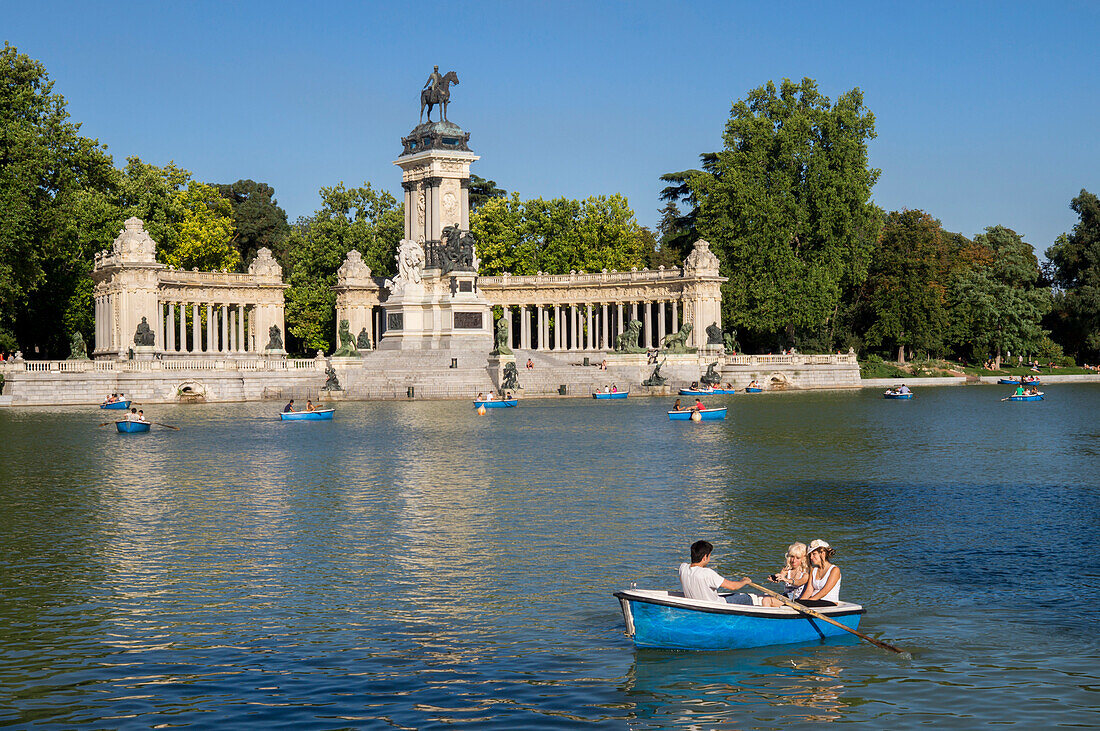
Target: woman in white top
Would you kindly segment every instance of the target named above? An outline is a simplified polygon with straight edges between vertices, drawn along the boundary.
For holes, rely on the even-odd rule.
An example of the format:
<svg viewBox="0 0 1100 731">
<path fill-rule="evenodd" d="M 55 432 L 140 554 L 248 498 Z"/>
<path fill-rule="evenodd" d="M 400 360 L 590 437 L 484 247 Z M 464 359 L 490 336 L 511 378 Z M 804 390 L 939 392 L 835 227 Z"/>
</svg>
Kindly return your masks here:
<svg viewBox="0 0 1100 731">
<path fill-rule="evenodd" d="M 841 570 L 830 562 L 836 551 L 824 540 L 816 539 L 810 543 L 808 554 L 811 567 L 810 578 L 797 602 L 808 607 L 823 607 L 836 606 L 839 602 L 839 593 L 841 582 Z"/>
<path fill-rule="evenodd" d="M 807 563 L 807 546 L 799 541 L 789 546 L 786 556 L 786 564 L 782 571 L 770 576 L 768 580 L 785 585 L 782 593 L 790 599 L 795 600 L 800 596 L 809 580 L 809 573 Z M 784 605 L 780 600 L 770 597 L 762 597 L 761 606 L 779 607 Z"/>
</svg>

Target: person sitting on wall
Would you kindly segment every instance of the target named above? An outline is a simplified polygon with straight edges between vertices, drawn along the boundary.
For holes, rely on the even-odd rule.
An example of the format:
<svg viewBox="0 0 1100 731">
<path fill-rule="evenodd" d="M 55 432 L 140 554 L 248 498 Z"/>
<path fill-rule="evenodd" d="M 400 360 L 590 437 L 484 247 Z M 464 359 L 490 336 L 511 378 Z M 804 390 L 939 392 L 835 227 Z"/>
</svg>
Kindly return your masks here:
<svg viewBox="0 0 1100 731">
<path fill-rule="evenodd" d="M 736 583 L 726 580 L 714 570 L 708 567 L 713 549 L 713 545 L 703 539 L 691 545 L 691 563 L 682 563 L 679 567 L 679 577 L 685 598 L 713 602 L 725 602 L 730 604 L 753 605 L 752 596 L 746 593 L 731 594 L 723 598 L 715 591 L 720 588 L 737 591 L 752 581 L 746 576 Z"/>
<path fill-rule="evenodd" d="M 526 369 L 530 370 L 533 369 L 534 365 L 533 361 L 530 357 L 527 361 L 526 365 Z"/>
<path fill-rule="evenodd" d="M 282 413 L 291 413 L 295 412 L 294 405 L 294 399 L 290 399 L 284 408 Z"/>
</svg>

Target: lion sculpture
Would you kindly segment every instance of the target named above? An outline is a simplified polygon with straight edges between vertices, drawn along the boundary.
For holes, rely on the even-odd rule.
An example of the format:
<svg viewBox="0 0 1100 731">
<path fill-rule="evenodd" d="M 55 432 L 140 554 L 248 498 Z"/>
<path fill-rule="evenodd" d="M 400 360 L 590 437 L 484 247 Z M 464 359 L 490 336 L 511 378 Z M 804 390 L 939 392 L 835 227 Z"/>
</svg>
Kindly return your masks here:
<svg viewBox="0 0 1100 731">
<path fill-rule="evenodd" d="M 678 332 L 666 335 L 661 342 L 662 347 L 666 348 L 669 353 L 679 353 L 688 352 L 687 342 L 692 330 L 692 326 L 690 322 L 685 322 Z"/>
<path fill-rule="evenodd" d="M 355 343 L 355 340 L 350 331 L 349 321 L 346 319 L 341 319 L 338 332 L 340 346 L 337 351 L 333 353 L 333 357 L 361 357 Z"/>
<path fill-rule="evenodd" d="M 632 353 L 642 353 L 647 352 L 645 348 L 641 347 L 638 343 L 642 326 L 642 323 L 635 319 L 630 321 L 625 331 L 617 336 L 615 340 L 615 349 L 617 352 Z"/>
</svg>

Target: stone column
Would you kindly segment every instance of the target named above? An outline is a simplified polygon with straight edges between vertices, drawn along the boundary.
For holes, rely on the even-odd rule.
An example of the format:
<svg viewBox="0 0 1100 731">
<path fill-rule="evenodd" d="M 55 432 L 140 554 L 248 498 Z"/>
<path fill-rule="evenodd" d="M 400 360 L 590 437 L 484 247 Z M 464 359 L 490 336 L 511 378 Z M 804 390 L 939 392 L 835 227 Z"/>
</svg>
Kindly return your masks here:
<svg viewBox="0 0 1100 731">
<path fill-rule="evenodd" d="M 593 350 L 593 337 L 594 333 L 593 328 L 593 308 L 591 303 L 587 303 L 585 316 L 586 320 L 585 349 L 588 350 Z"/>
<path fill-rule="evenodd" d="M 663 299 L 659 304 L 658 342 L 658 347 L 662 342 L 667 334 L 666 329 L 666 304 Z"/>
<path fill-rule="evenodd" d="M 623 303 L 618 301 L 617 306 L 617 321 L 616 325 L 615 330 L 616 335 L 622 333 L 625 329 L 623 321 Z"/>
<path fill-rule="evenodd" d="M 678 323 L 678 300 L 674 299 L 672 301 L 672 312 L 671 331 L 676 332 L 680 329 L 680 325 Z"/>
<path fill-rule="evenodd" d="M 244 341 L 244 305 L 237 305 L 237 309 L 235 341 L 237 352 L 245 352 L 247 344 Z"/>
<path fill-rule="evenodd" d="M 520 306 L 520 345 L 521 349 L 530 349 L 530 318 L 531 314 L 526 304 Z"/>
<path fill-rule="evenodd" d="M 601 304 L 602 313 L 601 318 L 602 341 L 599 345 L 599 349 L 607 349 L 607 345 L 609 337 L 608 310 L 608 305 L 606 302 Z"/>
<path fill-rule="evenodd" d="M 214 324 L 213 304 L 208 302 L 206 305 L 206 340 L 204 345 L 203 352 L 208 353 L 214 350 L 215 331 Z"/>
<path fill-rule="evenodd" d="M 187 347 L 186 328 L 186 304 L 183 302 L 178 303 L 179 321 L 178 343 L 179 347 L 179 351 L 181 354 L 185 352 Z"/>
<path fill-rule="evenodd" d="M 554 331 L 553 336 L 554 350 L 561 350 L 563 346 L 563 340 L 562 336 L 563 332 L 562 307 L 559 305 L 554 305 L 554 312 L 553 325 Z"/>
<path fill-rule="evenodd" d="M 503 310 L 503 316 L 505 320 L 507 328 L 507 343 L 509 348 L 515 347 L 513 340 L 512 305 L 504 305 Z"/>
<path fill-rule="evenodd" d="M 541 350 L 546 350 L 546 342 L 544 326 L 545 324 L 545 314 L 543 305 L 536 305 L 537 313 L 537 340 L 536 349 Z"/>
<path fill-rule="evenodd" d="M 198 353 L 201 349 L 201 319 L 199 313 L 199 303 L 192 303 L 192 341 L 189 353 Z"/>
<path fill-rule="evenodd" d="M 218 352 L 224 354 L 228 352 L 228 306 L 224 304 L 219 305 L 220 315 L 220 339 Z"/>
<path fill-rule="evenodd" d="M 168 352 L 175 352 L 176 329 L 175 322 L 175 302 L 167 302 L 166 334 L 167 348 Z"/>
<path fill-rule="evenodd" d="M 643 324 L 642 340 L 644 341 L 644 347 L 649 348 L 652 346 L 651 333 L 651 308 L 649 302 L 642 302 L 641 305 L 645 316 L 642 318 Z"/>
</svg>

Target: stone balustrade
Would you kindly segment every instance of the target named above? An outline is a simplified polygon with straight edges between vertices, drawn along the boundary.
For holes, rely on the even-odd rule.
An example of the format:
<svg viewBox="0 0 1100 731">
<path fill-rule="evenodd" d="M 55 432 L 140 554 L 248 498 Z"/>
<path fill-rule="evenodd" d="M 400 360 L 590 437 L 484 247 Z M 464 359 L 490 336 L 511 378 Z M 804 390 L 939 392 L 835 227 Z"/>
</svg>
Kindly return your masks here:
<svg viewBox="0 0 1100 731">
<path fill-rule="evenodd" d="M 327 362 L 323 359 L 241 358 L 211 359 L 207 358 L 175 358 L 148 360 L 42 360 L 6 361 L 0 365 L 0 372 L 65 373 L 121 373 L 167 371 L 267 371 L 325 370 Z"/>
</svg>

